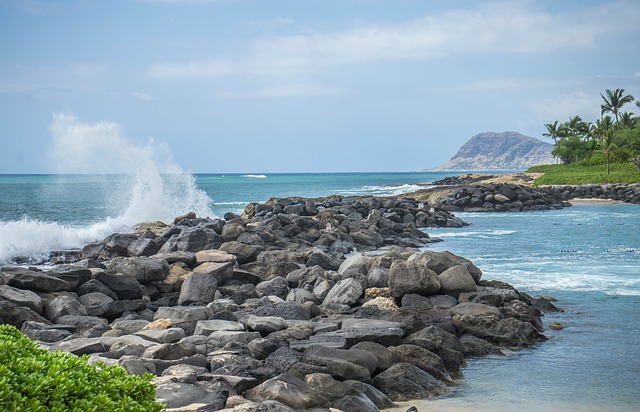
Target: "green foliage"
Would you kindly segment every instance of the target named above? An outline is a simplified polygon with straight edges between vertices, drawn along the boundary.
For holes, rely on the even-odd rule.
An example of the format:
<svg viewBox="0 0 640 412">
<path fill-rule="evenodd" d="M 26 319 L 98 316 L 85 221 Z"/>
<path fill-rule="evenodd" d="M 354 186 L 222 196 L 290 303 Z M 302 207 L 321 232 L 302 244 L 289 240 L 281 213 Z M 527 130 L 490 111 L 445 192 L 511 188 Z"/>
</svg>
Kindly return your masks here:
<svg viewBox="0 0 640 412">
<path fill-rule="evenodd" d="M 624 106 L 634 101 L 633 96 L 625 94 L 625 89 L 608 89 L 601 95 L 603 102 L 601 106 L 601 118 L 596 120 L 595 123 L 586 122 L 579 116 L 573 116 L 560 125 L 557 121 L 545 124 L 547 131 L 542 135 L 554 139 L 555 147 L 552 154 L 566 165 L 578 162 L 588 162 L 592 165 L 602 157 L 608 173 L 612 162 L 625 162 L 632 157 L 640 154 L 640 123 L 633 113 L 621 111 Z M 613 117 L 604 115 L 609 112 Z M 640 107 L 640 101 L 635 103 Z"/>
<path fill-rule="evenodd" d="M 527 172 L 534 173 L 544 173 L 543 176 L 535 180 L 535 185 L 566 185 L 616 183 L 640 183 L 640 169 L 637 169 L 631 162 L 615 163 L 610 163 L 610 173 L 608 176 L 606 167 L 601 164 L 589 164 L 589 161 L 585 161 L 566 165 L 543 165 L 530 168 Z"/>
<path fill-rule="evenodd" d="M 164 406 L 155 402 L 155 387 L 150 381 L 154 375 L 148 374 L 142 377 L 128 375 L 124 369 L 118 366 L 92 365 L 87 363 L 87 356 L 79 357 L 59 351 L 52 352 L 39 348 L 36 343 L 23 335 L 12 325 L 0 325 L 0 411 L 31 411 L 35 412 L 54 411 L 161 411 Z"/>
</svg>

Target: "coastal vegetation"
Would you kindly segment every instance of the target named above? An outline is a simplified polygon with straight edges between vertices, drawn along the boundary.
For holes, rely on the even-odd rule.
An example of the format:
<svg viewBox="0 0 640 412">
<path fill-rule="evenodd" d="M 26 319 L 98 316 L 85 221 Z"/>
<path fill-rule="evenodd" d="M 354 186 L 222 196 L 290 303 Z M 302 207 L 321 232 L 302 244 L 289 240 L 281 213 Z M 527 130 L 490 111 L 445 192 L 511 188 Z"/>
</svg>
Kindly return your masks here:
<svg viewBox="0 0 640 412">
<path fill-rule="evenodd" d="M 578 115 L 571 117 L 563 123 L 556 121 L 545 124 L 547 131 L 542 135 L 552 139 L 556 148 L 551 152 L 561 164 L 531 167 L 528 172 L 544 172 L 545 176 L 536 180 L 536 184 L 567 184 L 608 183 L 612 182 L 625 183 L 640 182 L 640 120 L 634 113 L 624 110 L 625 106 L 635 101 L 633 96 L 625 93 L 624 89 L 607 90 L 601 95 L 602 101 L 600 109 L 601 117 L 593 122 L 588 122 Z M 640 100 L 634 103 L 640 108 Z"/>
<path fill-rule="evenodd" d="M 11 411 L 23 410 L 38 411 L 160 411 L 164 406 L 155 402 L 155 387 L 150 381 L 153 376 L 148 374 L 142 377 L 129 375 L 122 367 L 117 366 L 91 365 L 87 363 L 88 356 L 80 357 L 59 351 L 51 352 L 40 348 L 36 342 L 28 338 L 12 325 L 2 324 L 0 328 L 0 410 Z"/>
<path fill-rule="evenodd" d="M 640 182 L 640 170 L 630 162 L 618 162 L 610 164 L 610 170 L 609 174 L 602 164 L 588 164 L 581 162 L 576 162 L 570 164 L 544 165 L 536 166 L 527 170 L 527 173 L 543 173 L 545 174 L 535 180 L 535 185 L 539 186 L 544 185 L 569 185 L 592 184 L 615 183 L 635 183 Z"/>
</svg>

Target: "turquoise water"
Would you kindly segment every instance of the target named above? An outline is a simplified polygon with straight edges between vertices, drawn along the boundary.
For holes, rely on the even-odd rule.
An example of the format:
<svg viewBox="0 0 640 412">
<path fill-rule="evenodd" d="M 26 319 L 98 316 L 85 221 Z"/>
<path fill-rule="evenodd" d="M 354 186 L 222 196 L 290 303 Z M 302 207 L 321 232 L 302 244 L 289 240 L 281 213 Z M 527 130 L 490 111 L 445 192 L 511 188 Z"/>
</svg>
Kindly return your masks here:
<svg viewBox="0 0 640 412">
<path fill-rule="evenodd" d="M 568 327 L 562 331 L 548 331 L 549 341 L 506 357 L 470 360 L 451 396 L 416 404 L 420 410 L 559 411 L 640 411 L 640 241 L 640 205 L 580 205 L 563 210 L 514 214 L 459 214 L 472 225 L 461 229 L 428 229 L 427 233 L 445 240 L 431 246 L 436 250 L 449 250 L 474 261 L 484 271 L 484 278 L 506 281 L 533 295 L 541 294 L 555 297 L 566 312 L 545 316 L 544 322 L 559 321 Z M 201 215 L 221 216 L 228 211 L 240 213 L 248 202 L 293 195 L 312 197 L 334 194 L 387 195 L 411 191 L 451 173 L 382 173 L 239 175 L 205 174 L 193 176 L 187 174 L 134 176 L 92 175 L 0 176 L 0 264 L 16 256 L 45 256 L 49 250 L 82 246 L 116 231 L 128 231 L 134 223 L 152 220 L 170 221 L 178 214 L 193 210 Z"/>
</svg>

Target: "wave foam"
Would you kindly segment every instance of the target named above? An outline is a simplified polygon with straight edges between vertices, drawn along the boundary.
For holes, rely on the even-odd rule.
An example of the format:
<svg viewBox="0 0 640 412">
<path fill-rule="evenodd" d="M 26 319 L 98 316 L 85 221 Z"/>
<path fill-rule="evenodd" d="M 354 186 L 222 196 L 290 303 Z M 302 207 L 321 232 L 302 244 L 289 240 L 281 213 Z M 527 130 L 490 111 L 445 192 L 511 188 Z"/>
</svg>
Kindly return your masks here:
<svg viewBox="0 0 640 412">
<path fill-rule="evenodd" d="M 120 177 L 126 184 L 111 186 L 103 195 L 107 200 L 119 199 L 116 203 L 122 205 L 116 217 L 108 217 L 100 222 L 79 224 L 80 227 L 62 225 L 56 222 L 31 220 L 28 215 L 20 221 L 0 222 L 0 263 L 8 261 L 15 256 L 37 258 L 48 255 L 51 250 L 80 247 L 93 241 L 100 240 L 115 232 L 130 231 L 132 226 L 142 222 L 161 220 L 168 223 L 176 216 L 192 211 L 201 216 L 215 216 L 210 208 L 211 200 L 205 192 L 196 187 L 195 178 L 174 163 L 167 145 L 155 143 L 152 139 L 143 147 L 135 145 L 125 138 L 116 123 L 104 122 L 89 124 L 81 122 L 73 114 L 56 114 L 50 129 L 53 139 L 53 162 L 61 173 L 97 174 L 103 173 L 124 175 L 113 175 L 114 179 Z"/>
</svg>

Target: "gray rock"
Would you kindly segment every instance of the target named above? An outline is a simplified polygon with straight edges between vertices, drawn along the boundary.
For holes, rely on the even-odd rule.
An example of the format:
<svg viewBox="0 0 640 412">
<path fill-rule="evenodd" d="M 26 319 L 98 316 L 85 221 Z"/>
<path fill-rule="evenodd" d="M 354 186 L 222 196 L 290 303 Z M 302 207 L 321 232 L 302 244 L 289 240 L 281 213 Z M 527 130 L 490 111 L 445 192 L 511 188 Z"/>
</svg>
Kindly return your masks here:
<svg viewBox="0 0 640 412">
<path fill-rule="evenodd" d="M 356 344 L 351 347 L 351 349 L 365 350 L 373 354 L 378 359 L 376 371 L 380 372 L 387 369 L 394 364 L 393 355 L 391 351 L 386 347 L 380 344 L 375 342 L 370 342 L 364 341 Z"/>
<path fill-rule="evenodd" d="M 288 327 L 283 318 L 272 316 L 260 316 L 250 315 L 244 322 L 249 330 L 257 331 L 263 336 L 269 335 L 270 333 L 285 329 Z"/>
<path fill-rule="evenodd" d="M 60 317 L 66 315 L 87 316 L 88 314 L 86 309 L 79 301 L 68 296 L 59 296 L 44 305 L 44 313 L 47 318 L 56 323 Z"/>
<path fill-rule="evenodd" d="M 127 335 L 135 333 L 141 330 L 151 322 L 143 319 L 117 319 L 110 324 L 111 329 L 117 331 L 123 335 Z"/>
<path fill-rule="evenodd" d="M 207 345 L 219 348 L 221 348 L 228 343 L 233 342 L 237 342 L 247 344 L 254 340 L 262 337 L 259 332 L 255 332 L 231 331 L 222 330 L 216 331 L 208 335 Z"/>
<path fill-rule="evenodd" d="M 483 357 L 493 355 L 497 355 L 501 354 L 500 349 L 488 342 L 484 340 L 468 334 L 466 334 L 460 337 L 460 341 L 463 346 L 463 354 L 467 357 Z"/>
<path fill-rule="evenodd" d="M 76 290 L 76 293 L 80 296 L 84 295 L 89 293 L 98 292 L 102 293 L 110 297 L 114 300 L 118 298 L 117 294 L 104 284 L 96 279 L 91 279 L 85 283 Z"/>
<path fill-rule="evenodd" d="M 380 288 L 384 287 L 388 287 L 389 273 L 389 269 L 381 267 L 375 266 L 377 267 L 372 267 L 369 271 L 367 275 L 367 280 L 370 287 L 376 287 Z"/>
<path fill-rule="evenodd" d="M 233 276 L 233 264 L 230 262 L 204 262 L 194 268 L 193 272 L 202 273 L 208 274 L 216 278 L 218 285 L 222 285 L 229 281 Z"/>
<path fill-rule="evenodd" d="M 165 403 L 168 409 L 183 408 L 193 404 L 204 404 L 212 411 L 223 409 L 229 395 L 229 391 L 210 391 L 200 385 L 174 381 L 170 379 L 164 380 L 156 380 L 156 402 Z"/>
<path fill-rule="evenodd" d="M 255 261 L 257 259 L 258 251 L 256 248 L 250 245 L 236 241 L 228 241 L 224 243 L 220 246 L 220 250 L 224 251 L 233 255 L 236 256 L 238 264 L 243 264 Z"/>
<path fill-rule="evenodd" d="M 390 268 L 389 281 L 390 290 L 393 297 L 401 297 L 406 294 L 413 293 L 427 296 L 436 294 L 440 290 L 440 285 L 436 273 L 427 267 L 416 262 L 412 262 L 394 261 Z"/>
<path fill-rule="evenodd" d="M 209 249 L 218 249 L 222 243 L 222 238 L 212 229 L 197 227 L 187 228 L 183 229 L 176 239 L 176 247 L 178 251 L 196 252 Z"/>
<path fill-rule="evenodd" d="M 179 305 L 202 304 L 206 304 L 211 302 L 215 299 L 215 295 L 217 288 L 218 281 L 214 274 L 195 272 L 188 276 L 181 287 L 178 301 Z"/>
<path fill-rule="evenodd" d="M 54 268 L 45 273 L 47 274 L 64 280 L 70 284 L 70 290 L 75 290 L 82 285 L 91 279 L 92 272 L 88 268 L 84 268 L 79 266 L 67 264 L 55 265 Z"/>
<path fill-rule="evenodd" d="M 323 407 L 325 408 L 330 406 L 330 402 L 326 397 L 310 388 L 305 382 L 300 379 L 288 374 L 284 374 L 268 380 L 254 388 L 245 392 L 245 398 L 258 402 L 269 400 L 274 400 L 282 403 L 296 410 L 308 410 L 314 408 Z"/>
<path fill-rule="evenodd" d="M 6 285 L 25 290 L 34 290 L 46 292 L 52 292 L 67 291 L 71 290 L 71 285 L 64 280 L 39 271 L 35 271 L 20 267 L 2 267 L 0 271 L 4 277 Z"/>
<path fill-rule="evenodd" d="M 465 265 L 455 265 L 442 272 L 438 277 L 441 287 L 440 293 L 452 295 L 457 298 L 460 293 L 473 292 L 477 290 L 477 287 L 473 278 Z"/>
<path fill-rule="evenodd" d="M 141 284 L 135 277 L 130 274 L 127 275 L 120 273 L 99 272 L 94 275 L 94 279 L 106 286 L 117 295 L 117 299 L 124 300 L 132 300 L 141 299 L 143 295 L 143 289 Z"/>
<path fill-rule="evenodd" d="M 112 298 L 100 292 L 92 292 L 78 297 L 79 302 L 87 308 L 88 312 L 91 312 L 92 307 L 98 306 L 109 303 L 115 301 Z"/>
<path fill-rule="evenodd" d="M 76 333 L 88 338 L 92 338 L 100 336 L 109 329 L 108 320 L 104 318 L 93 316 L 82 316 L 66 315 L 58 318 L 58 324 L 63 325 L 69 325 L 75 327 Z"/>
<path fill-rule="evenodd" d="M 6 285 L 0 285 L 0 300 L 8 301 L 20 306 L 26 307 L 34 311 L 39 314 L 41 314 L 43 309 L 43 302 L 39 295 L 29 290 L 24 290 Z"/>
<path fill-rule="evenodd" d="M 44 323 L 32 321 L 25 321 L 20 330 L 26 336 L 34 340 L 44 342 L 58 342 L 70 336 L 75 329 L 75 327 L 63 325 L 49 325 Z"/>
<path fill-rule="evenodd" d="M 408 363 L 398 363 L 376 376 L 373 380 L 373 385 L 385 394 L 393 401 L 399 402 L 420 399 L 424 399 L 447 394 L 449 390 L 446 385 L 429 374 L 416 366 Z"/>
<path fill-rule="evenodd" d="M 139 336 L 147 340 L 160 343 L 174 343 L 185 337 L 185 331 L 180 328 L 170 328 L 166 329 L 147 329 L 139 331 L 134 333 L 135 336 Z"/>
<path fill-rule="evenodd" d="M 104 344 L 100 340 L 93 338 L 77 338 L 56 343 L 50 347 L 50 351 L 59 350 L 73 354 L 77 356 L 81 356 L 86 354 L 107 352 L 107 350 Z"/>
<path fill-rule="evenodd" d="M 196 346 L 192 343 L 188 341 L 179 341 L 181 342 L 170 343 L 166 343 L 159 345 L 152 346 L 146 349 L 141 357 L 153 359 L 176 360 L 196 355 L 197 351 Z"/>
<path fill-rule="evenodd" d="M 323 305 L 353 305 L 362 295 L 363 289 L 360 283 L 350 277 L 337 282 L 329 292 L 323 301 Z"/>
<path fill-rule="evenodd" d="M 213 314 L 210 308 L 203 306 L 164 306 L 158 308 L 154 316 L 154 320 L 165 318 L 169 318 L 175 323 L 203 320 L 210 318 L 209 317 Z"/>
<path fill-rule="evenodd" d="M 222 320 L 212 319 L 214 320 L 201 320 L 197 321 L 194 332 L 194 335 L 200 335 L 207 336 L 214 332 L 219 331 L 245 331 L 245 326 L 241 323 L 232 321 Z"/>
<path fill-rule="evenodd" d="M 315 247 L 307 256 L 306 265 L 307 267 L 318 266 L 326 270 L 338 270 L 341 264 L 339 260 L 335 258 L 323 251 Z"/>
<path fill-rule="evenodd" d="M 110 263 L 106 271 L 113 274 L 120 273 L 134 278 L 139 282 L 144 284 L 155 281 L 161 281 L 169 274 L 169 268 L 168 264 L 165 260 L 154 257 L 132 257 L 128 258 L 122 257 L 115 257 Z"/>
<path fill-rule="evenodd" d="M 25 321 L 33 321 L 45 323 L 52 323 L 32 310 L 26 307 L 20 306 L 12 302 L 0 300 L 0 323 L 10 324 L 18 328 L 20 328 Z"/>
<path fill-rule="evenodd" d="M 368 258 L 362 254 L 355 254 L 346 258 L 340 265 L 337 271 L 341 276 L 346 277 L 356 273 L 363 274 L 367 273 Z"/>
<path fill-rule="evenodd" d="M 394 363 L 408 363 L 416 366 L 441 381 L 450 381 L 451 379 L 443 361 L 438 355 L 423 348 L 415 345 L 407 344 L 389 347 L 389 349 L 393 357 Z"/>
</svg>

